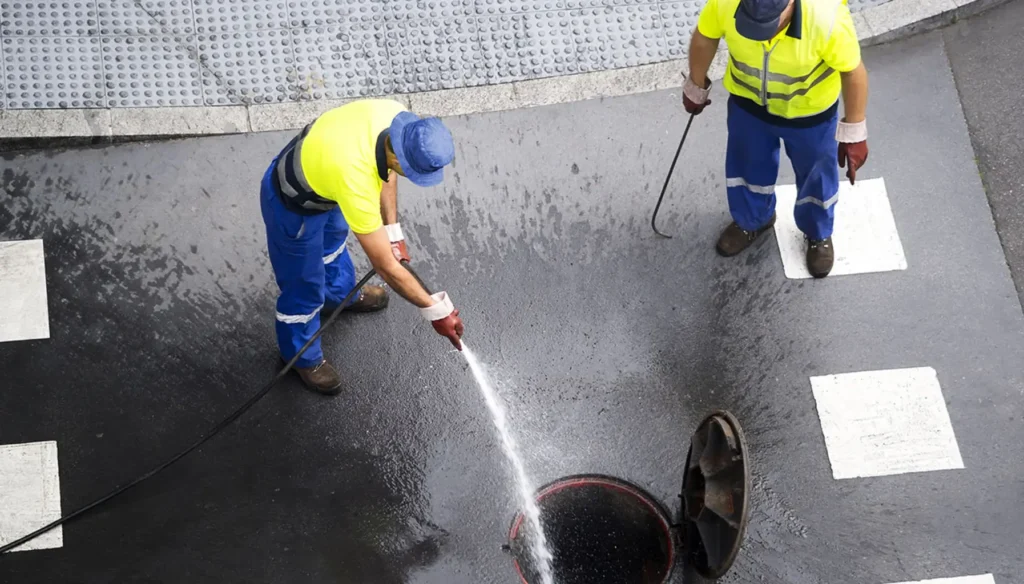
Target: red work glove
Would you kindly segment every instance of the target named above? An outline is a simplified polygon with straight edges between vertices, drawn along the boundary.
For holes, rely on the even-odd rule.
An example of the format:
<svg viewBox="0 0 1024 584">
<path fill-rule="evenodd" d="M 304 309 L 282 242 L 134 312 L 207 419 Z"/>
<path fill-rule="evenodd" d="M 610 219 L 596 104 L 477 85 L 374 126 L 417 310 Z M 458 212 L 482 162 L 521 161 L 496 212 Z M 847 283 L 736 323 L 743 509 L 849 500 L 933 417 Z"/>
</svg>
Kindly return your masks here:
<svg viewBox="0 0 1024 584">
<path fill-rule="evenodd" d="M 838 122 L 836 137 L 838 143 L 838 163 L 841 168 L 848 168 L 846 173 L 851 185 L 855 184 L 856 172 L 865 164 L 868 156 L 866 121 L 851 124 L 842 121 Z"/>
<path fill-rule="evenodd" d="M 432 306 L 420 309 L 422 315 L 430 321 L 435 331 L 440 335 L 448 338 L 456 349 L 462 351 L 461 337 L 464 333 L 464 325 L 459 315 L 459 311 L 455 309 L 450 299 L 445 292 L 440 292 L 430 296 L 437 302 Z"/>
<path fill-rule="evenodd" d="M 697 115 L 701 113 L 705 107 L 711 104 L 709 97 L 711 89 L 711 83 L 710 79 L 705 79 L 706 85 L 703 89 L 695 84 L 690 78 L 686 77 L 683 86 L 683 100 L 684 108 L 689 114 Z"/>
<path fill-rule="evenodd" d="M 400 262 L 410 262 L 411 258 L 409 255 L 406 243 L 399 223 L 385 225 L 385 229 L 388 235 L 392 251 L 396 259 Z"/>
</svg>

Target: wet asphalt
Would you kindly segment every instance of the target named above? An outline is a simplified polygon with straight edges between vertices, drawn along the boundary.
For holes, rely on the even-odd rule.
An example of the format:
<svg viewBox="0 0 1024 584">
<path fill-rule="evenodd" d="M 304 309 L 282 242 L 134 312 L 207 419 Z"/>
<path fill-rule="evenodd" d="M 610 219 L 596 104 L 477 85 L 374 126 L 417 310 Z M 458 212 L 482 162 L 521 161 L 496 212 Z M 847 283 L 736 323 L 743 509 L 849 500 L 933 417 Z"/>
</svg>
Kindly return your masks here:
<svg viewBox="0 0 1024 584">
<path fill-rule="evenodd" d="M 675 512 L 689 435 L 708 412 L 722 407 L 737 415 L 749 440 L 755 482 L 746 544 L 726 582 L 881 583 L 990 572 L 1003 584 L 1024 579 L 1021 459 L 1024 319 L 993 223 L 940 32 L 865 52 L 872 78 L 872 155 L 863 177 L 884 177 L 910 268 L 905 271 L 808 281 L 785 279 L 774 238 L 765 238 L 741 257 L 725 260 L 714 255 L 713 241 L 728 219 L 724 196 L 724 95 L 695 123 L 660 221 L 671 241 L 651 234 L 649 216 L 685 120 L 675 91 L 447 119 L 457 141 L 456 161 L 443 185 L 425 190 L 402 183 L 398 203 L 415 267 L 435 289 L 448 291 L 466 319 L 466 340 L 489 366 L 507 405 L 529 471 L 538 485 L 580 471 L 610 474 L 641 486 Z M 516 582 L 511 563 L 501 549 L 518 504 L 483 402 L 461 358 L 406 304 L 397 300 L 385 313 L 344 317 L 325 337 L 325 352 L 345 377 L 348 391 L 333 399 L 310 394 L 291 377 L 215 440 L 161 475 L 65 527 L 63 548 L 0 557 L 0 582 L 499 584 Z M 42 238 L 45 242 L 51 339 L 0 345 L 0 443 L 58 440 L 63 510 L 73 510 L 176 453 L 254 393 L 278 367 L 273 337 L 274 289 L 256 197 L 263 168 L 291 135 L 275 133 L 7 155 L 0 176 L 0 240 Z M 833 481 L 808 380 L 811 375 L 926 365 L 937 368 L 966 470 Z"/>
</svg>

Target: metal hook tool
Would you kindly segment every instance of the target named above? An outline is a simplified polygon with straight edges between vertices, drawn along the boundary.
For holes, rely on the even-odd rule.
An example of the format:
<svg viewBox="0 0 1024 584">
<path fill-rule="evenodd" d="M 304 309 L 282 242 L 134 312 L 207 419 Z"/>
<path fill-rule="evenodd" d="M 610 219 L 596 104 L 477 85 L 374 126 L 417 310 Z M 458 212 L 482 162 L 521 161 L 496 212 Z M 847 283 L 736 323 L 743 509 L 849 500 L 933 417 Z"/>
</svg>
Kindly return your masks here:
<svg viewBox="0 0 1024 584">
<path fill-rule="evenodd" d="M 656 219 L 661 205 L 667 190 L 668 185 L 691 126 L 696 114 L 691 114 L 674 157 L 657 203 L 651 219 L 651 226 L 654 232 L 658 235 L 667 238 L 672 238 L 672 236 L 660 232 L 656 226 Z"/>
</svg>

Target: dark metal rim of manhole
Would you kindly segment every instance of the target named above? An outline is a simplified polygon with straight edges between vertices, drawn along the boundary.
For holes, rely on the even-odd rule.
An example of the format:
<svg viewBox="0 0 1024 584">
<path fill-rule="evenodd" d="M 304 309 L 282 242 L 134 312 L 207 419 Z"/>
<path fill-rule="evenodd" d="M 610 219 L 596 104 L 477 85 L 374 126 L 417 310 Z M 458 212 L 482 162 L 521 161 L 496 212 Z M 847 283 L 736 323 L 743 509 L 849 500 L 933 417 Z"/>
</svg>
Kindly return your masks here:
<svg viewBox="0 0 1024 584">
<path fill-rule="evenodd" d="M 661 502 L 639 487 L 621 479 L 601 474 L 578 474 L 558 479 L 540 488 L 535 495 L 535 501 L 541 509 L 542 521 L 547 528 L 548 521 L 544 519 L 546 502 L 570 489 L 590 488 L 605 489 L 630 502 L 643 513 L 651 523 L 656 524 L 660 548 L 664 551 L 663 564 L 657 571 L 664 576 L 658 580 L 658 584 L 663 584 L 669 581 L 675 566 L 676 558 L 676 536 L 668 511 Z M 522 537 L 520 530 L 524 528 L 525 514 L 520 510 L 512 520 L 509 535 L 509 548 L 512 552 L 514 566 L 523 584 L 540 584 L 538 580 L 531 579 L 526 575 L 533 572 L 532 559 L 525 543 L 520 541 Z M 557 559 L 559 550 L 553 550 Z"/>
<path fill-rule="evenodd" d="M 687 529 L 684 535 L 686 552 L 691 558 L 693 566 L 700 575 L 710 579 L 720 578 L 730 569 L 738 554 L 744 537 L 749 515 L 750 469 L 747 459 L 747 445 L 742 429 L 734 416 L 727 411 L 715 411 L 706 417 L 692 436 L 685 467 L 682 487 L 683 519 Z M 698 451 L 694 460 L 694 450 Z"/>
</svg>

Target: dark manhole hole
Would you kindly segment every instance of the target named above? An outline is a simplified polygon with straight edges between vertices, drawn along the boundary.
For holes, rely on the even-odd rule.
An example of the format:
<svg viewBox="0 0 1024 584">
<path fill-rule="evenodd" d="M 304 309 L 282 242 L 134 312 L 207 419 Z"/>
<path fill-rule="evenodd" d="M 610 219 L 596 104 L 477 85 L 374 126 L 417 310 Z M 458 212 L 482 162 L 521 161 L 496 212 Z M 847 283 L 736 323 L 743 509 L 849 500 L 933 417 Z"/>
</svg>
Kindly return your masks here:
<svg viewBox="0 0 1024 584">
<path fill-rule="evenodd" d="M 553 559 L 553 571 L 556 584 L 662 584 L 668 580 L 675 562 L 674 532 L 670 524 L 667 511 L 653 498 L 635 486 L 618 479 L 601 475 L 577 475 L 558 480 L 541 489 L 537 494 L 544 530 Z M 541 584 L 541 579 L 529 550 L 533 536 L 529 523 L 520 512 L 513 521 L 510 533 L 510 547 L 521 578 L 528 584 Z"/>
</svg>

